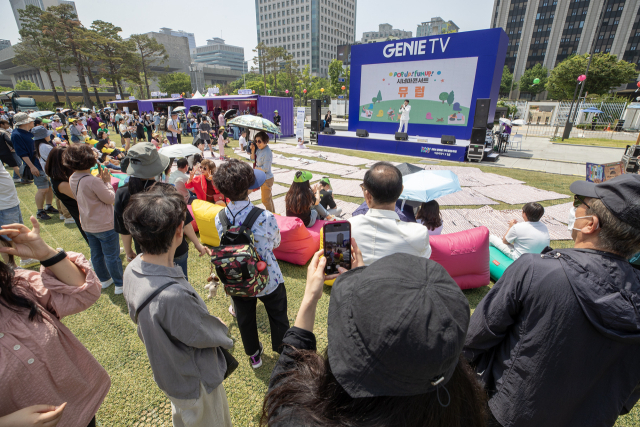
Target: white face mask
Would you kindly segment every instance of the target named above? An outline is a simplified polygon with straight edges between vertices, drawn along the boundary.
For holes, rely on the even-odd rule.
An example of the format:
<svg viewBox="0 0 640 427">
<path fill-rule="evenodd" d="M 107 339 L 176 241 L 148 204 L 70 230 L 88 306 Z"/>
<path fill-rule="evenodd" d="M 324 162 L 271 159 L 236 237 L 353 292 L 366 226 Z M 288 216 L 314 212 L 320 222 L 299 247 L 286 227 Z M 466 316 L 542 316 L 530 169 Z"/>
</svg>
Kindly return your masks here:
<svg viewBox="0 0 640 427">
<path fill-rule="evenodd" d="M 577 217 L 575 216 L 576 214 L 577 208 L 573 206 L 570 209 L 569 213 L 568 224 L 568 229 L 570 233 L 574 230 L 581 231 L 583 230 L 581 229 L 574 228 L 575 222 L 577 219 L 586 218 L 591 218 L 594 216 L 593 215 Z M 598 226 L 599 228 L 599 223 Z"/>
</svg>

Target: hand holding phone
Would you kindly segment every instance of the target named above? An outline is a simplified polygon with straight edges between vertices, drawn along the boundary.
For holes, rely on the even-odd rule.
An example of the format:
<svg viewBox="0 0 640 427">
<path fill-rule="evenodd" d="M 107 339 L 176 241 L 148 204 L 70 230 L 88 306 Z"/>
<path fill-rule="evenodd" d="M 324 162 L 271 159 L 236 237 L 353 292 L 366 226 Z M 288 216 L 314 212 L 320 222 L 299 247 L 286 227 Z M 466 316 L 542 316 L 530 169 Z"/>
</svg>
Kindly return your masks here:
<svg viewBox="0 0 640 427">
<path fill-rule="evenodd" d="M 351 227 L 350 222 L 342 221 L 340 222 L 334 222 L 326 223 L 323 227 L 323 245 L 324 255 L 326 259 L 325 274 L 330 275 L 339 273 L 338 267 L 348 270 L 352 268 L 351 232 Z"/>
</svg>

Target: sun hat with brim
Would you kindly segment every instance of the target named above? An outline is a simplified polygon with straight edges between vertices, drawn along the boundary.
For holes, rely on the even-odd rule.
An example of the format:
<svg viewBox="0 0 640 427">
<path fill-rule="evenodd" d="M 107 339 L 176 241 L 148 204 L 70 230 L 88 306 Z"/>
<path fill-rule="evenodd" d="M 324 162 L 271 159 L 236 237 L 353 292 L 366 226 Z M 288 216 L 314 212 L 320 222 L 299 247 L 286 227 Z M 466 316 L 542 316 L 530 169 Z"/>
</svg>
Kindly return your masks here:
<svg viewBox="0 0 640 427">
<path fill-rule="evenodd" d="M 577 195 L 592 198 L 600 199 L 609 211 L 618 219 L 623 222 L 636 228 L 640 228 L 640 175 L 634 174 L 624 174 L 600 183 L 593 183 L 585 181 L 575 181 L 570 186 L 570 191 Z"/>
<path fill-rule="evenodd" d="M 50 118 L 53 120 L 60 120 L 59 116 L 55 115 Z"/>
<path fill-rule="evenodd" d="M 264 171 L 257 169 L 253 169 L 255 180 L 254 184 L 249 187 L 249 190 L 254 190 L 259 188 L 263 185 L 266 180 L 266 175 Z"/>
<path fill-rule="evenodd" d="M 33 133 L 34 140 L 38 140 L 46 138 L 48 136 L 52 136 L 53 134 L 54 133 L 48 130 L 43 126 L 35 126 L 31 131 L 32 135 Z"/>
<path fill-rule="evenodd" d="M 171 117 L 172 116 L 176 115 L 177 117 L 178 113 L 174 111 L 172 111 L 171 113 Z"/>
<path fill-rule="evenodd" d="M 314 177 L 311 173 L 312 172 L 304 171 L 297 171 L 294 177 L 294 182 L 297 183 L 301 183 L 309 181 Z"/>
<path fill-rule="evenodd" d="M 14 126 L 18 126 L 30 123 L 34 121 L 34 119 L 30 117 L 27 113 L 20 112 L 20 113 L 15 114 L 14 119 Z"/>
<path fill-rule="evenodd" d="M 433 392 L 446 385 L 453 375 L 463 348 L 470 317 L 468 300 L 446 270 L 435 261 L 407 254 L 396 253 L 380 259 L 365 267 L 356 268 L 340 275 L 333 286 L 328 315 L 328 359 L 332 374 L 351 398 L 382 396 L 411 396 Z"/>
<path fill-rule="evenodd" d="M 169 166 L 170 158 L 164 155 L 158 153 L 157 148 L 150 141 L 137 144 L 130 149 L 121 163 L 121 169 L 130 176 L 142 179 L 150 179 L 155 177 L 162 173 Z"/>
</svg>

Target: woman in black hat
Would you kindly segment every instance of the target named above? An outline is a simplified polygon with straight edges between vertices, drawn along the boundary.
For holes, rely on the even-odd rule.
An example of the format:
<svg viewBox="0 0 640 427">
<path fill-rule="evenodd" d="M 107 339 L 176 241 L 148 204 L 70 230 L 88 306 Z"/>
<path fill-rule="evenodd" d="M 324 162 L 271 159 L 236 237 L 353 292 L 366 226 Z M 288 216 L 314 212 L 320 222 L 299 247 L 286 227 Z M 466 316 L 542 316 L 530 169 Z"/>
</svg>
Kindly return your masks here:
<svg viewBox="0 0 640 427">
<path fill-rule="evenodd" d="M 466 297 L 442 266 L 431 260 L 406 254 L 393 254 L 365 267 L 360 250 L 352 238 L 352 270 L 342 270 L 332 289 L 328 315 L 327 348 L 325 355 L 318 355 L 313 331 L 317 303 L 323 294 L 325 258 L 321 258 L 322 249 L 315 254 L 308 269 L 305 293 L 294 326 L 287 331 L 283 339 L 283 350 L 271 376 L 268 393 L 265 398 L 260 424 L 272 426 L 323 426 L 484 427 L 487 423 L 486 396 L 475 375 L 461 354 L 469 322 L 469 306 Z"/>
</svg>

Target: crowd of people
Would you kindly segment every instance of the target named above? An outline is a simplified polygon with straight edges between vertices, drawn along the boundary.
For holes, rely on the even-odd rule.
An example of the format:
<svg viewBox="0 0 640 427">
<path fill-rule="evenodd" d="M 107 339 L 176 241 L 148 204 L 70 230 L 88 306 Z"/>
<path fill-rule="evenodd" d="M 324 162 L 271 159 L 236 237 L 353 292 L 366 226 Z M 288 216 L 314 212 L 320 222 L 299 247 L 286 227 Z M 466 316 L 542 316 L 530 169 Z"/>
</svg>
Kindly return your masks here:
<svg viewBox="0 0 640 427">
<path fill-rule="evenodd" d="M 443 267 L 430 259 L 429 236 L 442 233 L 443 222 L 437 202 L 425 203 L 416 210 L 398 202 L 403 189 L 401 171 L 390 163 L 378 162 L 367 171 L 361 185 L 365 205 L 361 214 L 350 218 L 351 242 L 328 248 L 338 270 L 326 277 L 327 260 L 320 249 L 308 265 L 306 287 L 294 325 L 289 325 L 287 284 L 273 251 L 282 242 L 271 194 L 274 181 L 269 137 L 264 131 L 243 137 L 253 163 L 231 158 L 217 165 L 203 156 L 173 159 L 159 153 L 146 128 L 155 125 L 154 116 L 140 115 L 134 127 L 123 117 L 111 120 L 92 112 L 87 119 L 64 117 L 71 124 L 66 135 L 36 125 L 26 113 L 13 116 L 13 131 L 0 119 L 0 145 L 7 145 L 1 159 L 14 173 L 13 177 L 0 163 L 0 326 L 1 360 L 0 425 L 95 426 L 97 412 L 110 388 L 109 375 L 60 319 L 89 308 L 112 283 L 116 294 L 122 294 L 147 353 L 155 382 L 171 401 L 173 426 L 232 426 L 224 379 L 234 373 L 228 326 L 210 311 L 189 280 L 189 245 L 213 260 L 223 246 L 242 235 L 250 238 L 245 250 L 257 261 L 238 275 L 261 274 L 265 279 L 255 292 L 230 292 L 230 312 L 236 319 L 247 361 L 253 369 L 263 369 L 264 346 L 258 335 L 257 303 L 260 299 L 268 315 L 272 350 L 279 354 L 262 407 L 260 424 L 276 426 L 612 426 L 619 415 L 629 412 L 640 397 L 640 272 L 628 262 L 640 249 L 640 176 L 627 174 L 599 184 L 576 181 L 570 188 L 575 195 L 569 224 L 575 248 L 553 250 L 542 217 L 545 208 L 534 202 L 522 206 L 522 222 L 512 221 L 503 239 L 492 237 L 490 243 L 515 260 L 470 315 L 468 300 Z M 339 219 L 342 213 L 334 200 L 329 177 L 311 186 L 312 173 L 298 170 L 285 197 L 286 215 L 298 218 L 309 228 L 319 219 Z M 50 247 L 41 236 L 39 220 L 49 220 L 52 213 L 75 222 L 88 245 L 90 257 Z M 200 243 L 187 207 L 195 198 L 224 207 L 214 220 L 222 245 L 211 250 Z M 330 297 L 326 354 L 318 353 L 314 331 L 316 309 L 326 279 L 336 278 Z M 37 213 L 24 225 L 15 186 L 30 178 L 35 184 Z M 109 141 L 107 125 L 124 122 L 122 151 Z M 176 114 L 165 123 L 168 141 L 183 129 Z M 128 176 L 125 185 L 111 186 L 110 164 Z M 260 190 L 265 209 L 255 208 L 248 195 Z M 209 133 L 214 123 L 201 117 L 199 132 Z M 100 149 L 82 139 L 85 134 L 99 138 Z M 221 266 L 210 279 L 215 284 L 226 273 Z M 40 262 L 40 272 L 18 268 Z M 351 270 L 345 270 L 344 256 L 351 257 Z"/>
</svg>

